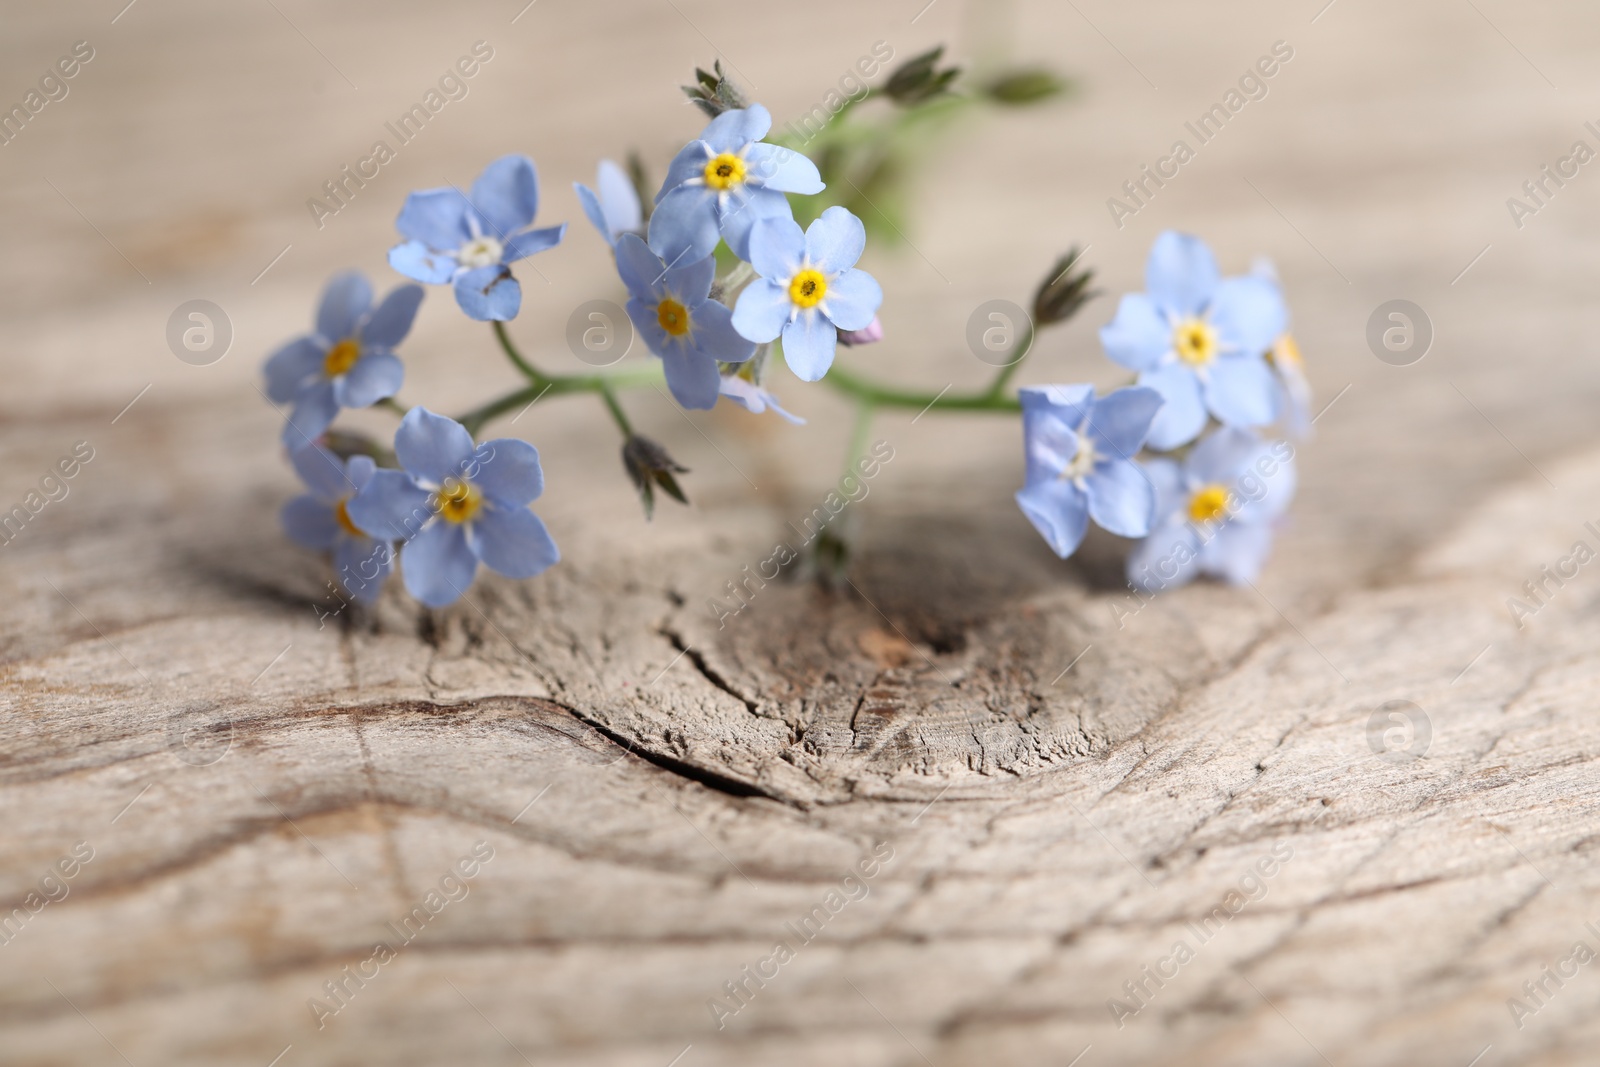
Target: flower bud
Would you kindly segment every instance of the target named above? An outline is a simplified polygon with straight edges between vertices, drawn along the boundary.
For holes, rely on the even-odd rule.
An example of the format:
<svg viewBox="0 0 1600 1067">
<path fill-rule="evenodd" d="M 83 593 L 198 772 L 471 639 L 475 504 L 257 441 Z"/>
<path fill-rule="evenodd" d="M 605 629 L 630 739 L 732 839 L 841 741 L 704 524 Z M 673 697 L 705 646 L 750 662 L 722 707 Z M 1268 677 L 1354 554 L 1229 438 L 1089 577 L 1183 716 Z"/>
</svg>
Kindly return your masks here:
<svg viewBox="0 0 1600 1067">
<path fill-rule="evenodd" d="M 397 465 L 392 452 L 368 435 L 350 430 L 329 429 L 319 437 L 318 442 L 343 461 L 355 455 L 365 455 L 371 457 L 380 467 Z"/>
<path fill-rule="evenodd" d="M 983 92 L 993 101 L 1000 104 L 1018 106 L 1036 103 L 1062 93 L 1067 87 L 1067 83 L 1048 70 L 1023 68 L 1011 71 L 994 78 L 983 87 Z"/>
<path fill-rule="evenodd" d="M 1054 265 L 1050 274 L 1037 291 L 1034 302 L 1033 321 L 1040 326 L 1063 322 L 1069 319 L 1097 293 L 1089 288 L 1093 275 L 1092 269 L 1076 269 L 1082 252 L 1075 246 Z"/>
<path fill-rule="evenodd" d="M 622 449 L 624 467 L 641 498 L 647 519 L 653 515 L 655 486 L 659 486 L 666 494 L 684 504 L 688 502 L 674 475 L 678 473 L 687 473 L 688 469 L 676 463 L 661 445 L 641 435 L 635 434 L 628 438 Z"/>
<path fill-rule="evenodd" d="M 719 59 L 714 62 L 712 73 L 696 67 L 696 84 L 681 88 L 693 103 L 709 117 L 714 118 L 728 110 L 744 109 L 749 106 L 743 94 L 723 73 Z"/>
<path fill-rule="evenodd" d="M 870 324 L 862 329 L 850 331 L 838 331 L 838 343 L 848 346 L 858 346 L 876 343 L 883 339 L 884 333 L 880 320 L 875 316 Z"/>
<path fill-rule="evenodd" d="M 902 106 L 909 106 L 919 104 L 948 92 L 950 84 L 959 76 L 960 68 L 950 67 L 943 70 L 936 69 L 944 49 L 942 45 L 909 60 L 896 69 L 886 83 L 884 90 L 889 97 Z"/>
</svg>

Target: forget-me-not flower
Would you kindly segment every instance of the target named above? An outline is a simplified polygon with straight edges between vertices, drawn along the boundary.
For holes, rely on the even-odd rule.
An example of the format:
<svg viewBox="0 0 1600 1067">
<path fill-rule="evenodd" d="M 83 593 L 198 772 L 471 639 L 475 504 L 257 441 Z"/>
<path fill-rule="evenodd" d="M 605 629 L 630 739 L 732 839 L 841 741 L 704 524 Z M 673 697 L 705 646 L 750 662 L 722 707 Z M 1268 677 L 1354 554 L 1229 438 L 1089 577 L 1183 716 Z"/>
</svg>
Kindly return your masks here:
<svg viewBox="0 0 1600 1067">
<path fill-rule="evenodd" d="M 1124 537 L 1143 537 L 1149 533 L 1155 509 L 1155 493 L 1132 456 L 1137 455 L 1162 404 L 1162 397 L 1152 389 L 1129 386 L 1097 399 L 1091 384 L 1029 387 L 1020 390 L 1026 463 L 1025 487 L 1016 493 L 1017 504 L 1057 555 L 1066 559 L 1081 545 L 1090 518 L 1106 530 Z"/>
<path fill-rule="evenodd" d="M 536 448 L 518 439 L 496 439 L 477 446 L 461 423 L 415 407 L 404 417 L 395 437 L 395 454 L 404 470 L 378 470 L 347 507 L 356 526 L 405 542 L 399 554 L 404 585 L 415 598 L 433 608 L 455 602 L 473 581 L 479 561 L 506 577 L 529 578 L 559 561 L 559 552 L 544 525 L 528 508 L 543 490 L 543 474 Z"/>
<path fill-rule="evenodd" d="M 667 383 L 674 397 L 684 408 L 709 409 L 715 405 L 719 391 L 719 363 L 738 363 L 751 359 L 756 346 L 733 329 L 731 312 L 724 304 L 709 298 L 717 265 L 711 256 L 686 265 L 668 267 L 637 235 L 625 233 L 616 244 L 617 269 L 630 294 L 626 311 L 651 351 L 662 359 Z"/>
<path fill-rule="evenodd" d="M 1142 590 L 1157 590 L 1185 584 L 1204 573 L 1237 584 L 1254 582 L 1268 554 L 1277 522 L 1287 508 L 1297 486 L 1293 448 L 1286 442 L 1265 442 L 1253 432 L 1224 426 L 1201 440 L 1182 464 L 1168 459 L 1152 459 L 1142 465 L 1156 493 L 1156 519 L 1149 537 L 1135 547 L 1127 562 L 1128 581 Z"/>
<path fill-rule="evenodd" d="M 757 342 L 769 342 L 782 335 L 785 361 L 798 377 L 809 382 L 823 378 L 834 360 L 839 331 L 865 330 L 873 321 L 884 296 L 873 276 L 853 267 L 864 250 L 866 237 L 863 223 L 846 209 L 831 206 L 803 232 L 792 218 L 763 219 L 750 235 L 750 262 L 761 277 L 746 287 L 736 302 L 732 323 L 742 336 Z"/>
<path fill-rule="evenodd" d="M 334 567 L 341 585 L 358 601 L 371 604 L 377 598 L 384 581 L 393 568 L 393 550 L 390 542 L 373 538 L 351 520 L 347 504 L 371 479 L 377 467 L 371 457 L 357 454 L 345 462 L 318 444 L 291 453 L 291 462 L 310 491 L 289 501 L 281 511 L 282 524 L 290 539 L 307 548 L 319 551 L 331 551 Z"/>
<path fill-rule="evenodd" d="M 396 227 L 407 241 L 390 249 L 389 264 L 405 276 L 430 284 L 453 283 L 458 304 L 469 317 L 481 321 L 514 319 L 520 307 L 521 288 L 508 267 L 518 260 L 558 245 L 567 225 L 530 230 L 539 202 L 537 173 L 531 158 L 511 154 L 490 164 L 473 184 L 469 196 L 452 186 L 410 193 L 397 219 Z"/>
<path fill-rule="evenodd" d="M 632 182 L 620 166 L 610 160 L 602 160 L 598 166 L 596 188 L 592 189 L 580 183 L 574 183 L 574 188 L 586 216 L 608 243 L 614 247 L 623 233 L 642 233 L 644 228 L 642 209 L 639 197 Z"/>
<path fill-rule="evenodd" d="M 749 241 L 753 227 L 763 218 L 793 218 L 785 193 L 816 194 L 825 188 L 816 166 L 806 157 L 790 149 L 760 141 L 771 127 L 771 115 L 758 103 L 744 109 L 729 110 L 716 117 L 671 163 L 649 223 L 649 245 L 669 264 L 696 261 L 712 254 L 720 236 L 740 259 L 750 260 Z"/>
<path fill-rule="evenodd" d="M 782 408 L 772 393 L 746 376 L 742 372 L 722 375 L 719 388 L 720 394 L 754 414 L 762 414 L 769 409 L 794 425 L 804 425 L 806 420 Z"/>
<path fill-rule="evenodd" d="M 334 420 L 341 408 L 363 408 L 395 395 L 403 382 L 403 365 L 391 350 L 408 334 L 423 296 L 422 287 L 407 284 L 394 288 L 376 308 L 372 307 L 372 288 L 359 272 L 347 272 L 331 278 L 322 295 L 312 332 L 289 343 L 270 356 L 264 367 L 266 394 L 274 402 L 295 404 L 283 432 L 283 441 L 292 452 L 309 446 Z"/>
<path fill-rule="evenodd" d="M 1246 427 L 1269 424 L 1276 416 L 1278 389 L 1264 356 L 1286 326 L 1287 310 L 1276 285 L 1256 275 L 1222 278 L 1210 249 L 1197 238 L 1167 230 L 1157 238 L 1146 267 L 1146 292 L 1124 295 L 1114 320 L 1099 332 L 1109 358 L 1139 373 L 1138 384 L 1156 389 L 1167 400 L 1150 431 L 1150 447 L 1167 451 L 1192 441 L 1204 428 L 1209 413 L 1225 425 Z"/>
</svg>

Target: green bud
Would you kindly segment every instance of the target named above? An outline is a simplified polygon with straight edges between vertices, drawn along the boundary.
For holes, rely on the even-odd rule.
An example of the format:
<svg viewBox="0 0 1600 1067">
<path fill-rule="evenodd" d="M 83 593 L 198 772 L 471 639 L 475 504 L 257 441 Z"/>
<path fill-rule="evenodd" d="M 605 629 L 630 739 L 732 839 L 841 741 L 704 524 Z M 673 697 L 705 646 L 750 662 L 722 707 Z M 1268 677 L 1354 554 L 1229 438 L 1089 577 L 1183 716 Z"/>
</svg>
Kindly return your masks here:
<svg viewBox="0 0 1600 1067">
<path fill-rule="evenodd" d="M 942 45 L 907 61 L 894 71 L 886 83 L 884 90 L 889 97 L 902 106 L 913 106 L 947 93 L 950 86 L 960 73 L 960 68 L 954 66 L 938 71 L 937 66 L 944 50 Z"/>
<path fill-rule="evenodd" d="M 696 84 L 681 87 L 693 103 L 709 117 L 714 118 L 726 111 L 748 108 L 748 102 L 742 93 L 721 70 L 720 59 L 715 61 L 712 73 L 696 67 Z"/>
<path fill-rule="evenodd" d="M 1058 260 L 1036 293 L 1033 309 L 1033 320 L 1040 326 L 1063 322 L 1069 319 L 1098 293 L 1089 288 L 1093 275 L 1092 269 L 1077 270 L 1082 252 L 1074 246 L 1065 256 Z"/>
<path fill-rule="evenodd" d="M 684 504 L 689 503 L 675 477 L 676 473 L 687 473 L 688 469 L 676 463 L 661 445 L 641 435 L 635 434 L 629 437 L 622 450 L 624 467 L 641 498 L 647 519 L 653 515 L 654 491 L 658 485 L 667 495 Z"/>
<path fill-rule="evenodd" d="M 983 88 L 984 93 L 995 102 L 1013 106 L 1033 104 L 1064 92 L 1068 84 L 1047 69 L 1033 69 L 1018 69 L 999 76 L 986 84 Z"/>
</svg>

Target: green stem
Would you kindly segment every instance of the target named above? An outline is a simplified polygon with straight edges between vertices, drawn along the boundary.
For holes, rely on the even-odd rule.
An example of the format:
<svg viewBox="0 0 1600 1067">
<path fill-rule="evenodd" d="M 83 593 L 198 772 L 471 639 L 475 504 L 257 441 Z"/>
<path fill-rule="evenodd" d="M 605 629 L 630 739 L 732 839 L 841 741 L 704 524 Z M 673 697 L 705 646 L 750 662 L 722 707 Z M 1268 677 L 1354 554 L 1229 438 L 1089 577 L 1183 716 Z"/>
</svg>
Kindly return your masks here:
<svg viewBox="0 0 1600 1067">
<path fill-rule="evenodd" d="M 877 406 L 919 410 L 948 410 L 1014 413 L 1022 409 L 1017 398 L 994 394 L 990 389 L 977 393 L 951 393 L 947 390 L 939 394 L 897 389 L 852 374 L 835 365 L 822 380 L 837 390 L 864 402 Z"/>
<path fill-rule="evenodd" d="M 514 345 L 503 322 L 494 320 L 492 327 L 502 349 L 514 366 L 532 381 L 536 383 L 542 383 L 551 380 L 551 376 L 546 375 L 531 365 Z"/>
<path fill-rule="evenodd" d="M 854 427 L 846 455 L 843 473 L 841 475 L 841 487 L 845 478 L 858 475 L 857 464 L 865 452 L 872 421 L 875 411 L 875 403 L 863 399 L 859 403 Z"/>
<path fill-rule="evenodd" d="M 376 405 L 391 411 L 402 418 L 408 413 L 409 408 L 394 398 L 391 397 L 378 401 Z"/>
<path fill-rule="evenodd" d="M 1000 396 L 1012 378 L 1030 353 L 1036 335 L 1035 329 L 1031 324 L 1024 330 L 1011 350 L 1015 357 L 1010 363 L 1002 367 L 991 384 L 987 394 L 993 396 Z"/>
<path fill-rule="evenodd" d="M 634 432 L 626 415 L 617 399 L 613 388 L 610 382 L 604 382 L 599 389 L 599 393 L 613 418 L 625 438 L 630 438 L 634 437 Z"/>
</svg>

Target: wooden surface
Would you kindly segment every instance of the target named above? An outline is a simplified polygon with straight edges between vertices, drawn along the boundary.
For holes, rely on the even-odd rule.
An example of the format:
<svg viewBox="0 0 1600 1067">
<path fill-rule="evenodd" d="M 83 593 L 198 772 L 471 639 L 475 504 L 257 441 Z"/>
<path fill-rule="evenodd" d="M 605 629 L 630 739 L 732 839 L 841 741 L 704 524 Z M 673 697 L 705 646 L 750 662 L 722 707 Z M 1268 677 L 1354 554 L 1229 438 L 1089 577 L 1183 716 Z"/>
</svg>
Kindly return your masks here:
<svg viewBox="0 0 1600 1067">
<path fill-rule="evenodd" d="M 96 56 L 0 155 L 5 384 L 0 400 L 0 504 L 19 502 L 80 441 L 94 456 L 1 552 L 0 901 L 23 910 L 0 950 L 0 1065 L 611 1064 L 1547 1064 L 1593 1063 L 1600 973 L 1574 945 L 1600 950 L 1595 869 L 1599 563 L 1581 565 L 1519 629 L 1506 603 L 1583 543 L 1600 552 L 1600 456 L 1592 285 L 1600 179 L 1584 168 L 1517 229 L 1505 203 L 1600 118 L 1599 21 L 1586 5 L 1308 3 L 921 5 L 535 4 L 140 3 L 12 6 L 0 44 L 8 101 L 82 39 Z M 489 158 L 528 150 L 542 167 L 545 221 L 573 221 L 568 244 L 522 271 L 528 303 L 513 332 L 551 368 L 577 370 L 561 339 L 571 309 L 618 288 L 569 188 L 633 144 L 660 162 L 699 128 L 673 87 L 716 48 L 780 119 L 806 110 L 879 39 L 903 57 L 942 39 L 966 53 L 998 41 L 1080 78 L 1076 99 L 965 130 L 919 177 L 920 222 L 902 253 L 868 252 L 886 291 L 886 344 L 844 356 L 862 368 L 938 387 L 983 379 L 961 333 L 984 299 L 1023 299 L 1060 249 L 1084 241 L 1109 293 L 1137 287 L 1148 241 L 1167 226 L 1203 233 L 1232 271 L 1267 253 L 1279 264 L 1326 413 L 1302 455 L 1301 498 L 1259 590 L 1193 586 L 1131 613 L 1111 542 L 1057 562 L 1009 501 L 1022 467 L 1014 421 L 883 416 L 874 432 L 895 454 L 847 516 L 862 540 L 850 587 L 771 583 L 721 629 L 707 606 L 823 498 L 842 452 L 849 414 L 823 387 L 777 383 L 808 428 L 722 411 L 687 419 L 653 393 L 627 399 L 636 422 L 686 462 L 694 505 L 642 521 L 597 404 L 571 398 L 498 426 L 542 448 L 549 488 L 539 506 L 566 559 L 540 580 L 481 580 L 464 603 L 430 614 L 391 591 L 373 611 L 332 615 L 322 565 L 281 538 L 275 514 L 295 485 L 276 448 L 277 418 L 252 387 L 265 352 L 304 327 L 324 276 L 357 265 L 386 284 L 392 217 L 408 188 L 468 181 Z M 407 401 L 453 411 L 515 383 L 488 338 L 434 289 L 407 346 Z M 479 39 L 496 57 L 347 209 L 317 229 L 304 203 Z M 1104 204 L 1280 39 L 1295 58 L 1124 230 Z M 1026 381 L 1116 380 L 1092 339 L 1113 305 L 1105 298 L 1035 351 Z M 1367 350 L 1367 317 L 1395 297 L 1423 305 L 1437 336 L 1421 363 L 1388 367 Z M 174 307 L 215 300 L 235 330 L 228 356 L 205 368 L 175 360 L 162 335 Z M 1417 759 L 1384 727 L 1400 701 L 1429 734 Z"/>
</svg>

